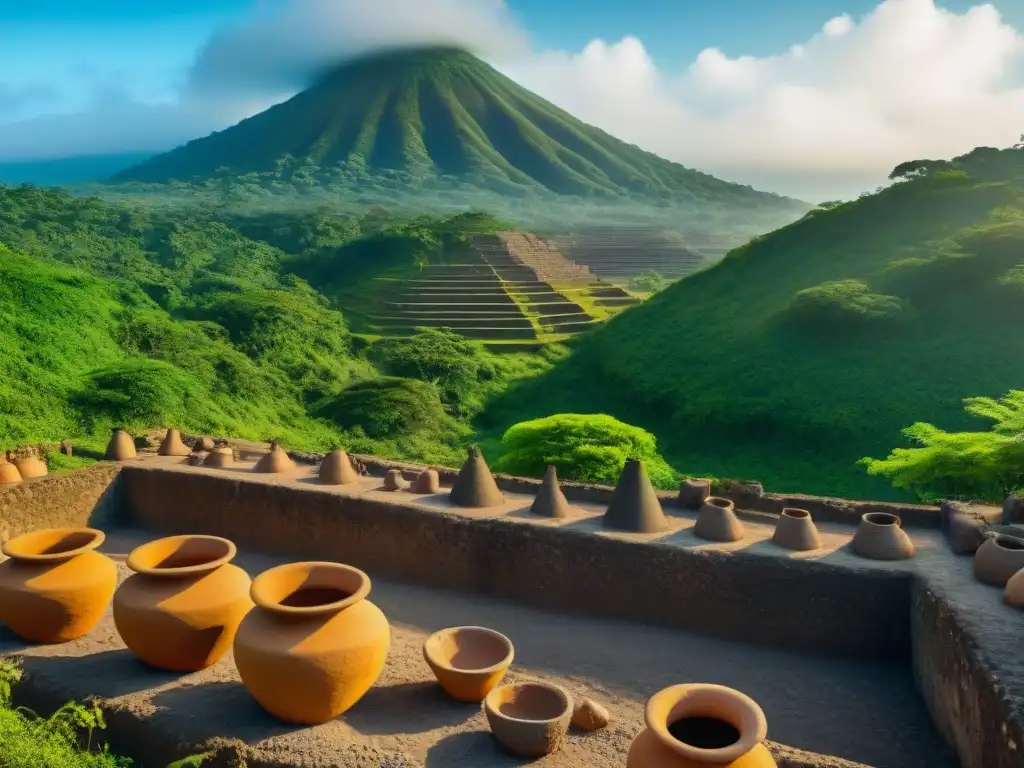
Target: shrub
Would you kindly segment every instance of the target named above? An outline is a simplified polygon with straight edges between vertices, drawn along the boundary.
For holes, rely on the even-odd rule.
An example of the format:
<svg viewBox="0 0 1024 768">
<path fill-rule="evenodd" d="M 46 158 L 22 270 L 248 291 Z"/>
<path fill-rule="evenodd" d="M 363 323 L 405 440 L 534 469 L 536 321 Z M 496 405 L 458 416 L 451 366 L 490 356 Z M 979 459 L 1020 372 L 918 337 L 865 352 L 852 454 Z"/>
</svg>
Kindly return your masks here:
<svg viewBox="0 0 1024 768">
<path fill-rule="evenodd" d="M 625 462 L 630 458 L 644 461 L 651 481 L 656 487 L 673 488 L 678 481 L 678 475 L 658 453 L 654 436 L 644 430 L 603 414 L 558 414 L 552 416 L 519 423 L 508 429 L 501 438 L 505 453 L 494 463 L 497 470 L 514 474 L 537 477 L 542 475 L 548 465 L 554 465 L 561 478 L 576 481 L 614 485 Z"/>
<path fill-rule="evenodd" d="M 824 283 L 795 293 L 789 309 L 790 315 L 808 327 L 815 327 L 823 324 L 830 327 L 853 327 L 887 321 L 897 321 L 904 316 L 907 308 L 905 302 L 895 296 L 873 293 L 866 282 L 851 279 Z"/>
<path fill-rule="evenodd" d="M 144 359 L 131 359 L 95 370 L 87 375 L 84 387 L 73 399 L 73 403 L 82 411 L 83 418 L 94 427 L 104 424 L 129 427 L 167 426 L 181 422 L 183 416 L 198 409 L 205 400 L 185 372 L 166 362 Z"/>
<path fill-rule="evenodd" d="M 451 425 L 452 421 L 445 411 L 436 388 L 424 382 L 395 377 L 386 377 L 359 382 L 348 387 L 338 394 L 322 402 L 318 407 L 318 415 L 330 420 L 342 429 L 359 429 L 367 436 L 374 439 L 391 439 L 421 432 L 439 436 Z"/>
</svg>

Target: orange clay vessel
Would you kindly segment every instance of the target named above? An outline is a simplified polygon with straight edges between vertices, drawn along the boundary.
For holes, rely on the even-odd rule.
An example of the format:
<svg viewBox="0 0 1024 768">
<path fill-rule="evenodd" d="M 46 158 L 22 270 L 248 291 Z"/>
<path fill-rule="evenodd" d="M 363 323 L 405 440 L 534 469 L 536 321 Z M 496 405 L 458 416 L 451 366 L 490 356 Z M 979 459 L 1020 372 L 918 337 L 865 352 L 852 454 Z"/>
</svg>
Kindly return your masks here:
<svg viewBox="0 0 1024 768">
<path fill-rule="evenodd" d="M 18 468 L 15 464 L 0 458 L 0 485 L 5 484 L 12 484 L 21 482 L 23 479 Z"/>
<path fill-rule="evenodd" d="M 763 743 L 767 735 L 767 724 L 763 711 L 751 698 L 737 691 L 723 686 L 707 684 L 683 684 L 664 689 L 649 699 L 645 711 L 646 728 L 632 743 L 627 759 L 626 768 L 776 768 L 777 764 Z"/>
<path fill-rule="evenodd" d="M 2 550 L 10 559 L 0 564 L 0 621 L 25 641 L 46 644 L 67 642 L 84 636 L 96 626 L 109 604 L 117 583 L 117 567 L 111 559 L 95 551 L 105 540 L 103 531 L 87 528 L 42 529 L 13 538 L 4 544 Z"/>
<path fill-rule="evenodd" d="M 26 480 L 46 476 L 48 473 L 48 468 L 46 462 L 40 458 L 35 456 L 28 456 L 15 459 L 15 463 L 22 478 Z"/>
<path fill-rule="evenodd" d="M 481 702 L 502 679 L 512 662 L 514 655 L 513 645 L 509 638 L 495 630 L 474 626 L 445 628 L 429 636 L 423 645 L 423 655 L 442 688 L 454 699 L 466 702 Z"/>
<path fill-rule="evenodd" d="M 382 672 L 390 644 L 390 625 L 381 610 L 367 599 L 371 586 L 368 575 L 354 567 L 332 562 L 301 562 L 274 567 L 254 578 L 250 594 L 256 606 L 242 623 L 234 642 L 234 660 L 243 683 L 262 708 L 285 722 L 311 725 L 329 722 L 353 706 L 371 687 Z"/>
<path fill-rule="evenodd" d="M 127 647 L 142 661 L 157 668 L 182 672 L 196 671 L 215 664 L 230 648 L 239 624 L 252 607 L 249 592 L 251 582 L 246 572 L 230 563 L 236 553 L 236 546 L 229 540 L 213 536 L 181 535 L 159 539 L 137 547 L 128 556 L 127 565 L 135 573 L 122 583 L 113 599 L 113 613 L 118 632 Z"/>
</svg>

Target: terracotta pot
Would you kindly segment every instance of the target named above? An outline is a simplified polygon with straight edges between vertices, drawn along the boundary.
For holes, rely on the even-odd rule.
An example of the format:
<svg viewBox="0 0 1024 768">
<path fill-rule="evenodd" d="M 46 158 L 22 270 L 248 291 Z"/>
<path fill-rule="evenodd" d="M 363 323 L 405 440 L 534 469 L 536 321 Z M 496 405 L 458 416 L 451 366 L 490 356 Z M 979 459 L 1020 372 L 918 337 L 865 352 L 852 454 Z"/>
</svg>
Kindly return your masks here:
<svg viewBox="0 0 1024 768">
<path fill-rule="evenodd" d="M 401 470 L 395 469 L 387 470 L 383 483 L 383 490 L 388 491 L 398 491 L 405 490 L 409 487 L 409 483 L 405 479 Z"/>
<path fill-rule="evenodd" d="M 46 644 L 66 642 L 82 637 L 92 630 L 101 619 L 113 595 L 117 582 L 117 567 L 111 559 L 95 551 L 105 540 L 103 531 L 87 528 L 41 529 L 13 538 L 3 544 L 2 550 L 10 559 L 0 564 L 0 621 L 25 641 Z"/>
<path fill-rule="evenodd" d="M 115 429 L 108 444 L 105 455 L 105 460 L 120 461 L 129 460 L 137 456 L 134 438 L 122 429 Z"/>
<path fill-rule="evenodd" d="M 14 463 L 18 470 L 22 479 L 31 479 L 45 476 L 49 473 L 46 463 L 40 458 L 33 456 L 17 458 Z"/>
<path fill-rule="evenodd" d="M 203 466 L 214 468 L 226 468 L 234 465 L 234 455 L 233 450 L 229 447 L 222 447 L 211 450 L 206 456 L 203 462 Z"/>
<path fill-rule="evenodd" d="M 710 480 L 701 478 L 688 478 L 681 483 L 678 499 L 683 506 L 690 509 L 698 510 L 710 495 L 711 491 L 711 484 Z"/>
<path fill-rule="evenodd" d="M 423 655 L 442 688 L 454 699 L 467 702 L 480 702 L 498 685 L 512 662 L 514 655 L 514 648 L 508 637 L 496 631 L 482 627 L 463 626 L 444 629 L 433 634 L 424 642 Z"/>
<path fill-rule="evenodd" d="M 165 456 L 184 457 L 191 455 L 191 449 L 182 441 L 180 431 L 172 428 L 168 430 L 159 448 L 158 455 Z"/>
<path fill-rule="evenodd" d="M 295 463 L 288 455 L 286 451 L 275 443 L 272 447 L 270 451 L 262 456 L 254 467 L 254 471 L 258 473 L 286 473 L 295 471 L 296 467 Z"/>
<path fill-rule="evenodd" d="M 780 516 L 773 535 L 773 542 L 785 548 L 798 551 L 812 551 L 821 547 L 821 539 L 809 512 L 803 509 L 789 508 L 784 508 Z"/>
<path fill-rule="evenodd" d="M 989 535 L 976 552 L 974 558 L 974 573 L 976 578 L 983 583 L 1001 587 L 1006 586 L 1010 578 L 1024 567 L 1024 540 L 1013 536 L 1001 535 Z"/>
<path fill-rule="evenodd" d="M 5 484 L 12 484 L 22 482 L 22 477 L 16 465 L 5 460 L 0 460 L 0 485 Z"/>
<path fill-rule="evenodd" d="M 763 711 L 753 700 L 738 691 L 718 685 L 702 684 L 684 684 L 666 688 L 649 699 L 645 711 L 646 728 L 632 743 L 627 759 L 626 768 L 764 768 L 776 768 L 776 763 L 763 743 L 767 735 L 767 724 Z"/>
<path fill-rule="evenodd" d="M 135 548 L 127 558 L 127 565 L 135 573 L 121 584 L 114 596 L 113 613 L 116 626 L 125 645 L 143 662 L 162 669 L 185 672 L 203 669 L 217 662 L 230 648 L 239 624 L 253 606 L 249 596 L 250 579 L 244 570 L 229 563 L 237 553 L 232 541 L 215 536 L 179 535 L 156 540 Z"/>
<path fill-rule="evenodd" d="M 440 482 L 437 470 L 427 469 L 418 474 L 412 488 L 412 492 L 420 494 L 437 494 L 440 490 Z"/>
<path fill-rule="evenodd" d="M 349 484 L 358 482 L 358 475 L 354 469 L 346 452 L 341 450 L 336 450 L 326 455 L 320 465 L 318 475 L 319 482 L 331 485 L 338 485 Z"/>
<path fill-rule="evenodd" d="M 484 709 L 491 731 L 499 743 L 511 754 L 528 759 L 539 758 L 561 749 L 573 712 L 573 701 L 571 695 L 560 686 L 539 682 L 525 682 L 503 685 L 492 690 L 484 700 Z"/>
<path fill-rule="evenodd" d="M 913 542 L 901 527 L 900 518 L 891 513 L 864 513 L 852 541 L 852 547 L 855 553 L 865 558 L 879 560 L 893 560 L 908 559 L 915 556 L 915 548 Z"/>
<path fill-rule="evenodd" d="M 733 502 L 729 499 L 718 497 L 708 497 L 701 506 L 693 531 L 698 537 L 708 540 L 720 542 L 733 542 L 742 540 L 744 536 L 744 529 L 742 524 L 736 516 Z"/>
<path fill-rule="evenodd" d="M 390 627 L 384 614 L 367 598 L 372 584 L 367 574 L 350 566 L 328 562 L 301 562 L 272 568 L 254 579 L 250 593 L 256 606 L 242 623 L 234 642 L 234 659 L 243 684 L 262 707 L 275 716 L 287 722 L 312 725 L 328 722 L 349 709 L 368 691 L 383 670 L 390 643 Z"/>
</svg>

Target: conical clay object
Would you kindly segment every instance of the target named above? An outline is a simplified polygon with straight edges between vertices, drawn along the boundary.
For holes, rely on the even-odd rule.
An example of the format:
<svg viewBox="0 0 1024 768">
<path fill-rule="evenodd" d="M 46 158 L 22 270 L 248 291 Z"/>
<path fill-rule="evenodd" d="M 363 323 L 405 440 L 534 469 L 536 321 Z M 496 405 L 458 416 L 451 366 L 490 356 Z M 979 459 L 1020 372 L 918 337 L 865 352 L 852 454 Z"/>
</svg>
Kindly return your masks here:
<svg viewBox="0 0 1024 768">
<path fill-rule="evenodd" d="M 812 551 L 821 547 L 821 540 L 815 525 L 808 511 L 794 508 L 784 508 L 779 519 L 773 537 L 773 542 L 782 547 L 797 551 Z"/>
<path fill-rule="evenodd" d="M 116 429 L 113 433 L 106 450 L 105 459 L 113 461 L 122 461 L 131 459 L 137 456 L 134 440 L 128 433 L 120 429 Z"/>
<path fill-rule="evenodd" d="M 0 485 L 19 483 L 23 479 L 16 465 L 5 460 L 0 460 Z"/>
<path fill-rule="evenodd" d="M 208 453 L 203 463 L 204 467 L 221 468 L 228 467 L 234 465 L 234 456 L 233 451 L 230 447 L 226 447 L 216 448 Z"/>
<path fill-rule="evenodd" d="M 294 462 L 283 449 L 275 442 L 268 453 L 263 455 L 254 467 L 254 471 L 258 473 L 286 473 L 295 471 L 296 467 Z"/>
<path fill-rule="evenodd" d="M 667 529 L 668 523 L 657 495 L 648 477 L 644 463 L 631 459 L 626 462 L 620 474 L 619 480 L 603 520 L 604 527 L 619 530 L 646 533 L 660 532 Z"/>
<path fill-rule="evenodd" d="M 409 484 L 405 479 L 401 470 L 395 469 L 391 469 L 387 473 L 384 479 L 383 490 L 388 491 L 399 491 L 408 489 Z"/>
<path fill-rule="evenodd" d="M 326 455 L 320 465 L 318 477 L 321 483 L 331 485 L 341 485 L 354 483 L 358 482 L 358 475 L 353 468 L 346 452 L 342 450 L 336 450 Z"/>
<path fill-rule="evenodd" d="M 472 447 L 453 485 L 450 495 L 451 502 L 458 506 L 470 508 L 482 508 L 502 505 L 505 501 L 479 449 Z"/>
<path fill-rule="evenodd" d="M 413 493 L 426 494 L 437 494 L 440 490 L 440 482 L 437 470 L 428 469 L 420 472 L 413 484 L 412 489 Z"/>
<path fill-rule="evenodd" d="M 1004 602 L 1009 605 L 1020 608 L 1024 608 L 1024 567 L 1015 573 L 1007 582 L 1004 592 Z"/>
<path fill-rule="evenodd" d="M 1024 540 L 1010 535 L 989 535 L 976 552 L 974 557 L 973 566 L 975 577 L 983 583 L 995 586 L 1004 587 L 1013 576 L 1024 567 Z"/>
<path fill-rule="evenodd" d="M 915 548 L 912 541 L 902 528 L 900 520 L 897 516 L 886 513 L 867 513 L 862 516 L 860 524 L 852 542 L 852 547 L 855 553 L 865 558 L 879 560 L 893 560 L 908 559 L 915 556 Z"/>
<path fill-rule="evenodd" d="M 160 446 L 158 453 L 162 456 L 184 457 L 190 455 L 191 449 L 182 441 L 180 430 L 172 428 L 168 430 Z"/>
<path fill-rule="evenodd" d="M 706 540 L 721 542 L 735 542 L 744 539 L 744 527 L 735 514 L 734 503 L 729 499 L 718 497 L 708 497 L 701 506 L 693 531 L 695 535 Z"/>
<path fill-rule="evenodd" d="M 537 515 L 552 518 L 568 518 L 570 507 L 559 485 L 555 466 L 549 464 L 537 495 L 531 507 L 531 512 Z"/>
</svg>

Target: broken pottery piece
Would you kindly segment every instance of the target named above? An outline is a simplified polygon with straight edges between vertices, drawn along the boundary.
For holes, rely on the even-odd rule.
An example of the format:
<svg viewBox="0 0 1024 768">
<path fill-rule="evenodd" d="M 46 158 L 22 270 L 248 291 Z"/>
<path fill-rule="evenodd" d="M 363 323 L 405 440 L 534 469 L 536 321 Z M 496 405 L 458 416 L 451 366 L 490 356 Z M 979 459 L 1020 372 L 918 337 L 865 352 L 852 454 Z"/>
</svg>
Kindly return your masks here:
<svg viewBox="0 0 1024 768">
<path fill-rule="evenodd" d="M 590 698 L 584 698 L 576 707 L 571 720 L 573 725 L 584 730 L 593 731 L 606 727 L 610 721 L 609 711 L 602 705 Z"/>
<path fill-rule="evenodd" d="M 479 449 L 475 447 L 470 447 L 467 458 L 457 476 L 450 493 L 450 501 L 457 506 L 471 508 L 484 508 L 502 505 L 505 500 Z"/>
<path fill-rule="evenodd" d="M 630 459 L 624 465 L 607 510 L 602 519 L 603 527 L 624 531 L 647 533 L 659 532 L 667 529 L 668 523 L 657 495 L 648 477 L 645 466 L 641 461 Z"/>
<path fill-rule="evenodd" d="M 744 539 L 744 527 L 735 514 L 734 502 L 726 498 L 710 496 L 705 500 L 700 509 L 693 531 L 695 535 L 706 540 L 721 542 L 735 542 Z"/>
<path fill-rule="evenodd" d="M 412 492 L 420 494 L 437 494 L 440 490 L 440 482 L 438 472 L 432 469 L 426 469 L 418 474 L 412 486 Z"/>
<path fill-rule="evenodd" d="M 821 539 L 809 512 L 806 510 L 794 508 L 784 508 L 780 516 L 773 535 L 773 542 L 782 547 L 796 551 L 812 551 L 822 547 Z"/>
<path fill-rule="evenodd" d="M 698 510 L 711 493 L 711 481 L 703 478 L 687 478 L 681 484 L 678 499 L 681 505 L 686 508 L 694 510 Z"/>
<path fill-rule="evenodd" d="M 559 485 L 555 466 L 549 465 L 535 499 L 531 507 L 531 512 L 536 515 L 558 519 L 569 517 L 570 506 Z"/>
</svg>

